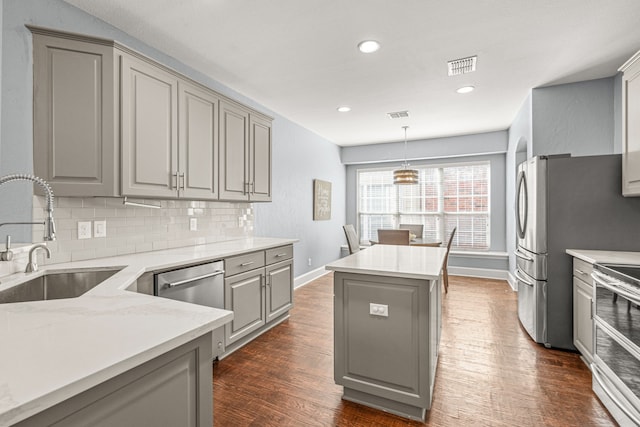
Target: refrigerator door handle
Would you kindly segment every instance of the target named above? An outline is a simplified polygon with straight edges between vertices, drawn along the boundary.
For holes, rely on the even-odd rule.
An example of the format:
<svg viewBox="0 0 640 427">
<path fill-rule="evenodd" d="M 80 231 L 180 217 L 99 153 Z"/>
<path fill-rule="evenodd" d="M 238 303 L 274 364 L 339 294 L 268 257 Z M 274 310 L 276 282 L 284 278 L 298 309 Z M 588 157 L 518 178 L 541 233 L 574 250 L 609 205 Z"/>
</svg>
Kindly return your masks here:
<svg viewBox="0 0 640 427">
<path fill-rule="evenodd" d="M 514 253 L 516 257 L 520 258 L 527 261 L 532 262 L 534 261 L 534 259 L 521 252 L 518 250 L 517 249 Z"/>
<path fill-rule="evenodd" d="M 517 210 L 516 214 L 517 230 L 518 235 L 520 239 L 524 239 L 527 225 L 528 215 L 528 192 L 526 176 L 524 170 L 519 173 L 518 179 L 516 197 L 516 202 Z M 524 196 L 521 200 L 521 191 L 524 191 Z M 524 214 L 522 223 L 521 221 L 521 214 Z M 522 199 L 524 206 L 520 203 Z"/>
<path fill-rule="evenodd" d="M 518 281 L 522 282 L 528 286 L 533 287 L 534 285 L 534 283 L 530 282 L 530 281 L 519 274 L 519 270 L 516 270 L 515 272 L 515 276 Z"/>
</svg>

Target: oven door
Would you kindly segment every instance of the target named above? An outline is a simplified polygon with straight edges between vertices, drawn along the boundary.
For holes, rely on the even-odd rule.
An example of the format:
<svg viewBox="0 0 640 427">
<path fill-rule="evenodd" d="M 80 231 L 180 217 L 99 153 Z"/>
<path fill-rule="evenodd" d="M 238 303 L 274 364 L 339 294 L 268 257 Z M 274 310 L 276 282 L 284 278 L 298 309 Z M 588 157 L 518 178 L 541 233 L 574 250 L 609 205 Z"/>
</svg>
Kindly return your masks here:
<svg viewBox="0 0 640 427">
<path fill-rule="evenodd" d="M 640 310 L 638 306 L 640 302 L 634 294 L 610 281 L 595 271 L 592 275 L 595 284 L 594 307 L 595 341 L 594 362 L 592 366 L 594 391 L 621 426 L 640 425 L 640 355 Z"/>
</svg>

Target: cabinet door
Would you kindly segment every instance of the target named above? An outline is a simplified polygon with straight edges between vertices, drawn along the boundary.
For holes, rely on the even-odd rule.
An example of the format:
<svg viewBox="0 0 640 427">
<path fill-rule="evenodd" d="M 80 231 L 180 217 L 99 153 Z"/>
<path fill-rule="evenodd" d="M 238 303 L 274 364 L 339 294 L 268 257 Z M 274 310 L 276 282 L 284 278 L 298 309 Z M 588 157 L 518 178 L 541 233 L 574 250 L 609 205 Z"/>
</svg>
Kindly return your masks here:
<svg viewBox="0 0 640 427">
<path fill-rule="evenodd" d="M 271 122 L 261 118 L 252 115 L 250 116 L 249 149 L 249 175 L 250 195 L 249 197 L 251 201 L 271 201 L 271 166 L 272 162 L 271 155 L 272 150 L 271 141 Z"/>
<path fill-rule="evenodd" d="M 132 195 L 154 197 L 176 197 L 178 161 L 177 136 L 177 78 L 161 69 L 136 58 L 124 55 L 122 61 L 122 195 Z"/>
<path fill-rule="evenodd" d="M 115 196 L 119 193 L 118 174 L 119 161 L 116 141 L 118 137 L 115 88 L 117 83 L 113 47 L 86 42 L 34 34 L 33 38 L 34 60 L 34 173 L 48 182 L 57 196 Z"/>
<path fill-rule="evenodd" d="M 266 267 L 266 313 L 267 317 L 265 321 L 269 322 L 290 310 L 293 305 L 293 265 L 292 260 L 282 262 Z"/>
<path fill-rule="evenodd" d="M 592 286 L 573 276 L 573 324 L 574 344 L 586 360 L 589 365 L 593 359 L 593 337 L 592 300 Z"/>
<path fill-rule="evenodd" d="M 265 308 L 264 269 L 260 268 L 225 279 L 225 309 L 234 311 L 234 317 L 232 321 L 225 325 L 225 345 L 227 346 L 241 338 L 258 329 L 266 323 Z"/>
<path fill-rule="evenodd" d="M 248 179 L 247 175 L 249 116 L 248 111 L 225 102 L 220 102 L 220 200 L 248 200 Z"/>
<path fill-rule="evenodd" d="M 622 133 L 623 151 L 623 195 L 628 196 L 640 196 L 640 51 L 625 66 L 622 82 L 622 123 L 623 129 Z"/>
<path fill-rule="evenodd" d="M 179 178 L 178 183 L 180 196 L 195 199 L 206 199 L 213 200 L 218 198 L 218 104 L 219 100 L 210 92 L 182 81 L 179 84 L 179 126 L 180 130 L 178 159 L 179 163 Z"/>
</svg>

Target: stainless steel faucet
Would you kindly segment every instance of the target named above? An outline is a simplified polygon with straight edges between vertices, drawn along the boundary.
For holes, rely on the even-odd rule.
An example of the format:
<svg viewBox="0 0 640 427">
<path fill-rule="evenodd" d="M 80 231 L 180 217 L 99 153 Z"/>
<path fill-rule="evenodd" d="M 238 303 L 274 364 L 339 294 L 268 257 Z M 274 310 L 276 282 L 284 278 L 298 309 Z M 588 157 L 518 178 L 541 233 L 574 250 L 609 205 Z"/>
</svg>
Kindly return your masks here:
<svg viewBox="0 0 640 427">
<path fill-rule="evenodd" d="M 41 248 L 44 249 L 47 255 L 47 259 L 51 257 L 51 253 L 49 248 L 45 244 L 42 243 L 35 245 L 30 249 L 29 254 L 29 260 L 24 273 L 28 273 L 37 271 L 38 269 L 37 261 L 32 258 L 37 249 Z"/>
<path fill-rule="evenodd" d="M 44 180 L 35 176 L 27 174 L 13 174 L 0 177 L 0 186 L 11 181 L 22 180 L 31 181 L 41 186 L 46 193 L 47 201 L 47 208 L 46 208 L 48 215 L 45 224 L 45 231 L 44 240 L 50 241 L 55 240 L 56 236 L 55 224 L 53 216 L 53 203 L 54 195 L 48 183 Z"/>
</svg>

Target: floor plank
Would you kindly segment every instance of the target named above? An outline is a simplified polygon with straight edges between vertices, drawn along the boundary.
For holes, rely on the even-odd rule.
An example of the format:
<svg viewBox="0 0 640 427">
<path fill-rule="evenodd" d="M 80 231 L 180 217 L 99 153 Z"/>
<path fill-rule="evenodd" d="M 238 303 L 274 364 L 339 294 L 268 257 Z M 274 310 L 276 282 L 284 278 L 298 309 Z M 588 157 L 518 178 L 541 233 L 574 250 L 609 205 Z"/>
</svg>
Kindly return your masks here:
<svg viewBox="0 0 640 427">
<path fill-rule="evenodd" d="M 295 291 L 295 306 L 288 320 L 217 363 L 214 369 L 214 423 L 215 427 L 242 426 L 360 426 L 383 427 L 428 425 L 437 426 L 612 426 L 616 424 L 591 390 L 591 374 L 577 353 L 544 348 L 531 340 L 518 323 L 516 295 L 505 281 L 451 276 L 449 290 L 443 300 L 443 326 L 433 403 L 424 424 L 341 400 L 342 388 L 333 382 L 333 308 L 332 275 L 328 274 Z"/>
</svg>

